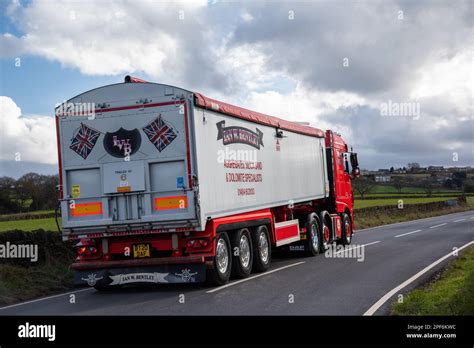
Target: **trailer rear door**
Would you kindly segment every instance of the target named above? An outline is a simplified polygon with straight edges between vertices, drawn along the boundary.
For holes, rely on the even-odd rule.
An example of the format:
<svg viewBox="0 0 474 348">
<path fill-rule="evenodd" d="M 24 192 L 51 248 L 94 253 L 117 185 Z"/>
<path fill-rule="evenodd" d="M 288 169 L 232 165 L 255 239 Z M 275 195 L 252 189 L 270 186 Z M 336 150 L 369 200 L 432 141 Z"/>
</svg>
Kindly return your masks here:
<svg viewBox="0 0 474 348">
<path fill-rule="evenodd" d="M 147 226 L 151 228 L 189 226 L 196 222 L 196 211 L 191 179 L 192 170 L 191 147 L 188 113 L 189 107 L 187 99 L 174 96 L 158 96 L 139 101 L 133 99 L 115 100 L 111 97 L 105 104 L 103 98 L 108 94 L 104 92 L 100 101 L 104 108 L 96 108 L 95 116 L 71 116 L 59 117 L 59 126 L 64 198 L 62 202 L 62 211 L 63 227 L 68 230 L 80 232 L 89 229 L 123 227 L 131 228 Z M 76 103 L 82 99 L 87 100 L 91 98 L 74 98 Z"/>
</svg>

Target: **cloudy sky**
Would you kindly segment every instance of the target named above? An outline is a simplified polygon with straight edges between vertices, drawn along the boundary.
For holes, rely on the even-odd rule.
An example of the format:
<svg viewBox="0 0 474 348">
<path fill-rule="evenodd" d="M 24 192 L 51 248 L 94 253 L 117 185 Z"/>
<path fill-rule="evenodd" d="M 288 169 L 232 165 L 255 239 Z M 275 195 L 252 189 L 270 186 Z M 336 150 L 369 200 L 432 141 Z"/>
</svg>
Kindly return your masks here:
<svg viewBox="0 0 474 348">
<path fill-rule="evenodd" d="M 473 107 L 474 63 L 473 1 L 252 1 L 247 2 L 189 1 L 173 2 L 140 0 L 128 1 L 36 1 L 0 0 L 0 174 L 16 177 L 27 172 L 57 173 L 57 155 L 52 111 L 56 104 L 89 89 L 123 80 L 124 75 L 130 74 L 152 81 L 174 85 L 201 92 L 211 97 L 290 120 L 308 122 L 314 127 L 339 131 L 358 153 L 362 168 L 372 169 L 403 166 L 410 162 L 418 162 L 423 165 L 465 166 L 474 164 L 474 126 Z"/>
</svg>

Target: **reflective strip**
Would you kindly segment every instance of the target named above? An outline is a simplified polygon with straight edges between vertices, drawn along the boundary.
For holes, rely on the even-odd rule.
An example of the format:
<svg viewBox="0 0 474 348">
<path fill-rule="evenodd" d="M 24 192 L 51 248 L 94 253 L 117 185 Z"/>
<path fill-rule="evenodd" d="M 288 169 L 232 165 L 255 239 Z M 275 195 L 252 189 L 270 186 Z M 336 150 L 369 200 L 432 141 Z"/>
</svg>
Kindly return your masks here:
<svg viewBox="0 0 474 348">
<path fill-rule="evenodd" d="M 163 197 L 155 198 L 155 210 L 160 210 L 181 209 L 186 209 L 187 207 L 187 197 L 185 196 L 173 196 L 169 197 Z"/>
<path fill-rule="evenodd" d="M 131 186 L 123 186 L 121 187 L 117 187 L 117 192 L 131 192 Z"/>
<path fill-rule="evenodd" d="M 75 204 L 75 207 L 71 209 L 72 216 L 76 217 L 77 216 L 98 215 L 102 215 L 102 203 L 100 202 L 89 202 L 91 203 L 87 203 Z"/>
</svg>

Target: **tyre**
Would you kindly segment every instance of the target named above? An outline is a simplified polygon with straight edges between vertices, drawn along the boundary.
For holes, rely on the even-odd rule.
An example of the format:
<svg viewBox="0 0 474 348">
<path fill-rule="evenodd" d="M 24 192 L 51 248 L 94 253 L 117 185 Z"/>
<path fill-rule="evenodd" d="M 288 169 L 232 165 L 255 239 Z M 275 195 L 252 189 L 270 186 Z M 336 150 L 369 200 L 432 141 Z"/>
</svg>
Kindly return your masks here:
<svg viewBox="0 0 474 348">
<path fill-rule="evenodd" d="M 312 215 L 306 225 L 307 234 L 306 243 L 306 252 L 308 256 L 314 256 L 318 254 L 321 249 L 321 242 L 319 224 L 316 218 Z"/>
<path fill-rule="evenodd" d="M 321 245 L 320 250 L 321 252 L 325 252 L 329 247 L 329 245 L 331 237 L 331 233 L 330 226 L 325 218 L 327 216 L 323 216 L 321 219 L 322 223 L 321 224 L 321 232 L 320 236 L 321 240 Z"/>
<path fill-rule="evenodd" d="M 347 245 L 351 244 L 352 240 L 353 231 L 352 228 L 351 220 L 348 214 L 344 213 L 342 216 L 342 236 L 341 240 L 343 245 Z"/>
<path fill-rule="evenodd" d="M 219 286 L 229 282 L 232 267 L 231 246 L 228 234 L 224 232 L 220 233 L 216 236 L 216 254 L 213 259 L 213 267 L 207 270 L 207 280 L 210 284 Z"/>
<path fill-rule="evenodd" d="M 94 286 L 95 289 L 99 292 L 109 292 L 117 288 L 119 287 L 117 286 L 110 286 L 110 285 L 105 283 L 103 280 L 99 280 Z"/>
<path fill-rule="evenodd" d="M 260 226 L 252 233 L 253 253 L 253 270 L 259 272 L 264 272 L 268 270 L 271 260 L 271 244 L 269 236 L 268 229 L 266 226 Z"/>
<path fill-rule="evenodd" d="M 250 232 L 247 228 L 243 228 L 238 230 L 233 233 L 231 237 L 232 253 L 232 276 L 236 278 L 245 278 L 249 276 L 252 270 L 253 258 L 253 249 L 251 236 Z"/>
</svg>

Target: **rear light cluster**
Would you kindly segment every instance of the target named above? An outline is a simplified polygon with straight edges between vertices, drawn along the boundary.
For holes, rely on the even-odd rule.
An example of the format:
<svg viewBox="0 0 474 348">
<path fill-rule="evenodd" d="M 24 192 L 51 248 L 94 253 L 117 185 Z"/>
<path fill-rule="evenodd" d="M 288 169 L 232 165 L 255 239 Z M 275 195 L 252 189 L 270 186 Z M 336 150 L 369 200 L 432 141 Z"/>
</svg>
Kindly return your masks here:
<svg viewBox="0 0 474 348">
<path fill-rule="evenodd" d="M 78 255 L 93 255 L 97 254 L 97 248 L 95 247 L 79 247 L 78 250 Z"/>
<path fill-rule="evenodd" d="M 209 243 L 208 239 L 191 239 L 187 241 L 186 246 L 189 248 L 196 248 L 207 247 Z"/>
<path fill-rule="evenodd" d="M 77 252 L 78 256 L 94 256 L 98 254 L 98 250 L 93 239 L 81 239 L 77 245 L 76 243 Z"/>
</svg>

